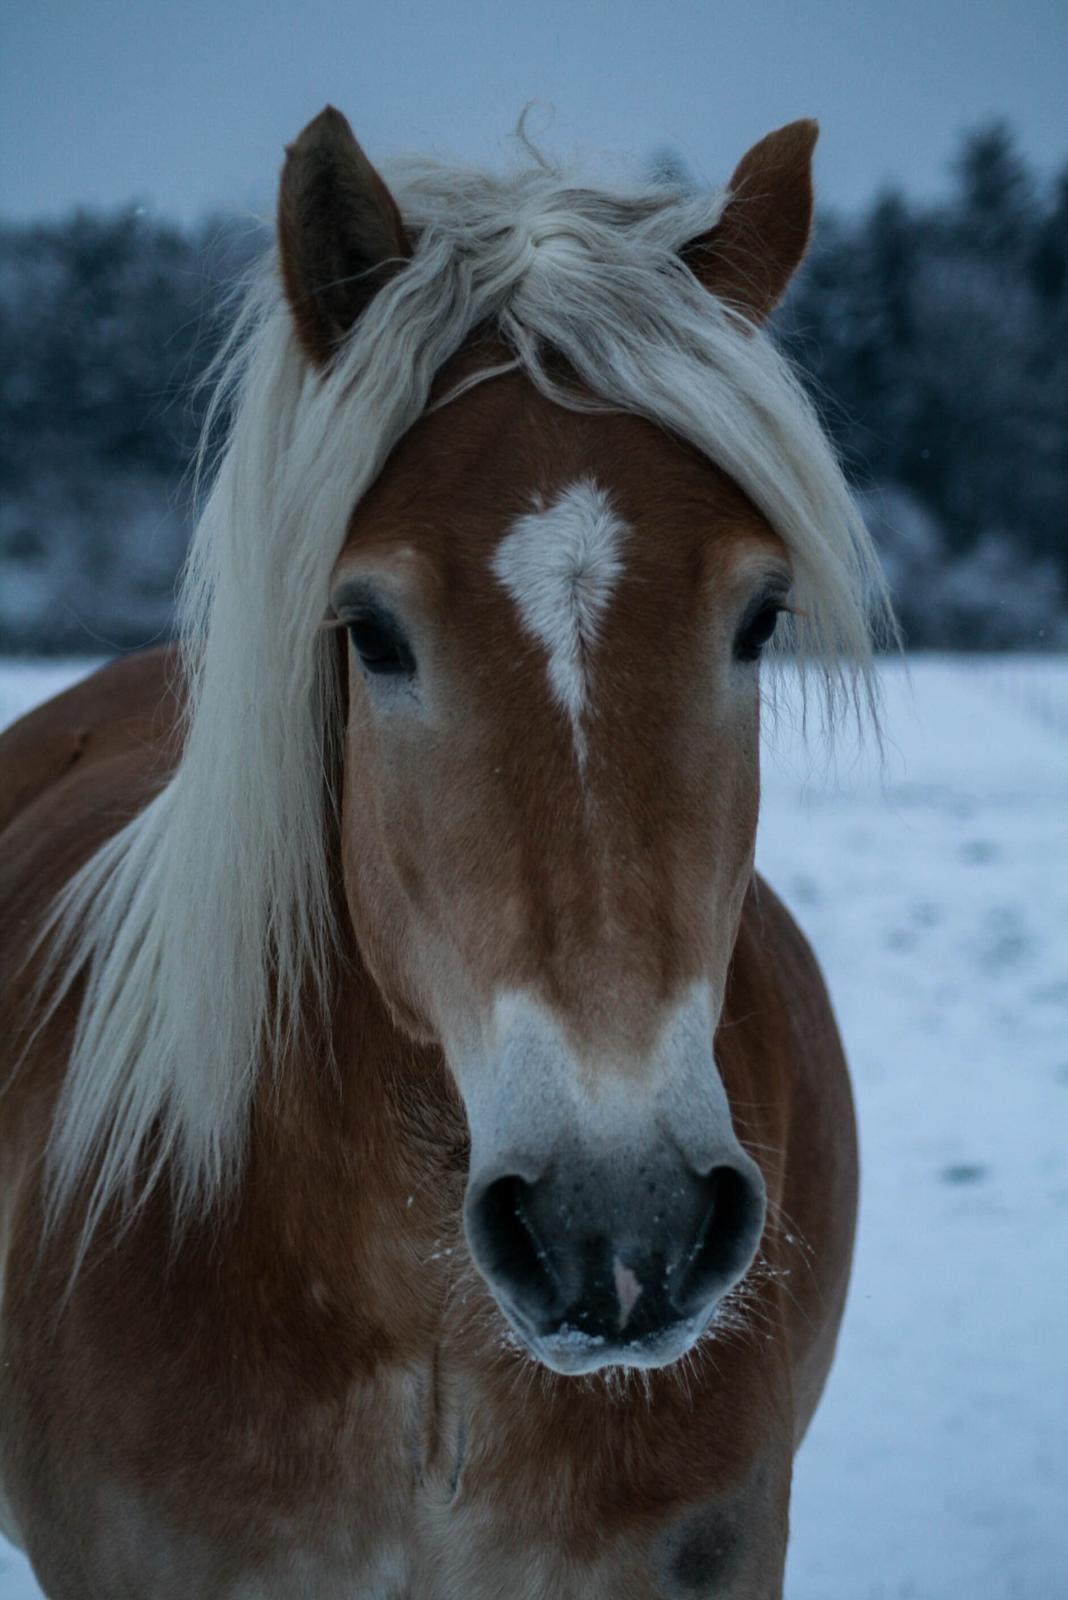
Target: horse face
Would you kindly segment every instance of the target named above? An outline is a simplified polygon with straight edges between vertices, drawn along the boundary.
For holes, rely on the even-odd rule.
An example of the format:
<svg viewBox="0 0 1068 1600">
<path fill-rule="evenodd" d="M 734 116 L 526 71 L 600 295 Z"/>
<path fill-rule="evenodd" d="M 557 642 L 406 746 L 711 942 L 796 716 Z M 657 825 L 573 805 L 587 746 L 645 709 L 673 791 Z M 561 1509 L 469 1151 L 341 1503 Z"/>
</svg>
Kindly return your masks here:
<svg viewBox="0 0 1068 1600">
<path fill-rule="evenodd" d="M 705 459 L 638 417 L 563 410 L 515 372 L 479 383 L 412 426 L 359 507 L 334 574 L 333 609 L 350 628 L 349 713 L 342 820 L 344 876 L 353 925 L 367 963 L 404 1027 L 441 1043 L 465 1104 L 472 1142 L 465 1220 L 471 1252 L 514 1330 L 539 1359 L 560 1371 L 669 1362 L 692 1344 L 751 1260 L 763 1225 L 761 1174 L 737 1142 L 711 1046 L 751 867 L 758 800 L 758 658 L 791 586 L 786 550 L 735 487 Z M 288 150 L 278 201 L 280 264 L 297 336 L 311 368 L 327 371 L 381 285 L 404 273 L 414 247 L 401 213 L 339 114 L 328 107 Z M 798 122 L 767 136 L 738 163 L 716 221 L 678 249 L 693 276 L 736 314 L 759 324 L 781 297 L 803 253 L 811 224 L 814 123 Z M 440 390 L 511 355 L 489 348 L 497 301 L 487 279 L 470 349 L 439 376 Z M 503 240 L 521 274 L 535 273 L 538 250 L 576 250 L 551 226 Z"/>
<path fill-rule="evenodd" d="M 763 1226 L 763 1180 L 736 1137 L 711 1046 L 752 861 L 758 798 L 758 658 L 791 584 L 786 550 L 735 487 L 705 460 L 640 418 L 564 412 L 515 375 L 490 380 L 421 419 L 358 510 L 333 578 L 332 607 L 348 628 L 349 705 L 343 810 L 343 867 L 351 919 L 365 959 L 404 1027 L 440 1041 L 465 1103 L 472 1141 L 465 1223 L 474 1260 L 520 1339 L 548 1366 L 572 1373 L 611 1363 L 658 1365 L 676 1358 L 702 1334 L 723 1295 L 749 1267 Z"/>
</svg>

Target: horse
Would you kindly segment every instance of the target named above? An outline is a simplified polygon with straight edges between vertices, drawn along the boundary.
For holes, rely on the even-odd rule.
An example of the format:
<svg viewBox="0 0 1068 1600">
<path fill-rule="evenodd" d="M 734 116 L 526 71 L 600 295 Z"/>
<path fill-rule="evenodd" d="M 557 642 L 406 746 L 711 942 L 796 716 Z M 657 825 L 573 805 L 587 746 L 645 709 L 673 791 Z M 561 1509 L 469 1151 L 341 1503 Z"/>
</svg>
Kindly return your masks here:
<svg viewBox="0 0 1068 1600">
<path fill-rule="evenodd" d="M 273 247 L 216 359 L 199 516 L 182 582 L 178 642 L 115 662 L 20 721 L 0 741 L 3 1021 L 0 1522 L 55 1599 L 667 1600 L 782 1596 L 792 1462 L 828 1374 L 847 1290 L 857 1200 L 857 1155 L 849 1079 L 828 995 L 806 940 L 754 868 L 761 682 L 788 655 L 830 722 L 869 702 L 882 602 L 875 554 L 819 417 L 767 328 L 811 232 L 813 121 L 793 122 L 753 146 L 722 190 L 586 180 L 529 146 L 507 175 L 415 158 L 378 172 L 330 106 L 286 149 Z"/>
</svg>

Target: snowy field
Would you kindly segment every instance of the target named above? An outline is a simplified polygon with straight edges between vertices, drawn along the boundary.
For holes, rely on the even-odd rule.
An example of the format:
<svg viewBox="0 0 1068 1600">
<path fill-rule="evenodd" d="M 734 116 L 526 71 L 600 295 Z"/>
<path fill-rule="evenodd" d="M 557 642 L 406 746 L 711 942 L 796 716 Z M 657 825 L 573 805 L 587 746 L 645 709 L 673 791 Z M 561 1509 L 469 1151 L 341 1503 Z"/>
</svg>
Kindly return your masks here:
<svg viewBox="0 0 1068 1600">
<path fill-rule="evenodd" d="M 871 751 L 840 750 L 833 773 L 814 765 L 795 736 L 780 728 L 768 742 L 758 861 L 804 925 L 828 976 L 855 1076 L 863 1149 L 862 1214 L 855 1276 L 837 1363 L 796 1472 L 787 1600 L 1064 1600 L 1068 1595 L 1068 659 L 927 658 L 883 671 L 888 735 L 884 766 Z M 75 666 L 0 668 L 0 724 L 77 676 Z M 27 1600 L 40 1594 L 20 1556 L 5 1549 L 0 1557 L 0 1600 Z"/>
</svg>

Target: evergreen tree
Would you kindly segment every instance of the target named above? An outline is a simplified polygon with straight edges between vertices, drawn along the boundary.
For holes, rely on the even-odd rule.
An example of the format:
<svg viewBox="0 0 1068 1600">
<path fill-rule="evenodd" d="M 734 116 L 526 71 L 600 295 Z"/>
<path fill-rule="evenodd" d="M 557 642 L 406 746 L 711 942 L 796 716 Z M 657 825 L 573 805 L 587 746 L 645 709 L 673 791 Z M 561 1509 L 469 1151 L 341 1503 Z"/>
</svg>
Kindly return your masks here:
<svg viewBox="0 0 1068 1600">
<path fill-rule="evenodd" d="M 922 207 L 890 189 L 856 218 L 822 214 L 808 259 L 778 320 L 778 332 L 801 366 L 882 542 L 912 642 L 931 645 L 1068 640 L 1068 169 L 1045 188 L 1023 160 L 1005 123 L 991 121 L 963 138 L 945 204 Z M 187 231 L 130 208 L 108 216 L 79 212 L 57 224 L 0 227 L 0 646 L 75 649 L 143 642 L 169 625 L 173 578 L 188 534 L 181 485 L 201 423 L 204 396 L 194 385 L 229 316 L 227 291 L 262 251 L 263 230 L 218 220 Z M 653 179 L 678 188 L 695 187 L 686 162 L 666 148 L 650 164 Z"/>
</svg>

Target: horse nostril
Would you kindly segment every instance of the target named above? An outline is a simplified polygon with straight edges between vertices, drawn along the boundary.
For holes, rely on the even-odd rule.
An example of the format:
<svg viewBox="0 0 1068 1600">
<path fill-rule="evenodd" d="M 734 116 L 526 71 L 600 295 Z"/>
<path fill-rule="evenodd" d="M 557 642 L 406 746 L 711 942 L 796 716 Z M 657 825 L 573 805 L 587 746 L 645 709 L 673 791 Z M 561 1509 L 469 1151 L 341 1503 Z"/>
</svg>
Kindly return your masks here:
<svg viewBox="0 0 1068 1600">
<path fill-rule="evenodd" d="M 595 1345 L 601 1359 L 609 1352 L 675 1348 L 679 1338 L 706 1322 L 715 1303 L 743 1276 L 753 1257 L 763 1225 L 765 1200 L 762 1176 L 755 1164 L 741 1151 L 730 1153 L 707 1173 L 674 1164 L 652 1173 L 659 1198 L 650 1203 L 643 1183 L 621 1183 L 616 1173 L 590 1175 L 580 1168 L 587 1204 L 575 1204 L 576 1170 L 531 1171 L 528 1178 L 514 1171 L 470 1185 L 465 1206 L 466 1230 L 473 1258 L 504 1312 L 524 1339 L 567 1345 L 569 1362 L 580 1344 L 587 1357 Z"/>
<path fill-rule="evenodd" d="M 556 1298 L 554 1276 L 549 1265 L 547 1253 L 531 1219 L 531 1204 L 535 1185 L 516 1175 L 509 1175 L 491 1182 L 480 1194 L 469 1215 L 468 1225 L 472 1245 L 481 1270 L 508 1290 L 520 1305 L 526 1308 L 537 1307 L 540 1316 L 548 1309 L 547 1302 Z"/>
<path fill-rule="evenodd" d="M 682 1314 L 691 1314 L 725 1292 L 745 1273 L 755 1252 L 763 1228 L 765 1205 L 763 1183 L 758 1174 L 752 1175 L 732 1165 L 722 1165 L 712 1169 L 702 1181 L 706 1203 L 695 1245 L 681 1264 L 670 1296 Z"/>
</svg>

